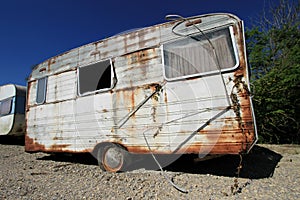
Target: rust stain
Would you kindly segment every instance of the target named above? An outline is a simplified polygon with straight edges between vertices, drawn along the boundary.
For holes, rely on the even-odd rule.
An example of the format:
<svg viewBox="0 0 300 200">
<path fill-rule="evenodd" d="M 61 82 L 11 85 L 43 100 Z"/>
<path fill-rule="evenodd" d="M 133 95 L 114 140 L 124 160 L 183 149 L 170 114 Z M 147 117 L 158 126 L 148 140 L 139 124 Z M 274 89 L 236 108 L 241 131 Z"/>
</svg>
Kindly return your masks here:
<svg viewBox="0 0 300 200">
<path fill-rule="evenodd" d="M 126 147 L 129 152 L 139 154 L 149 154 L 150 152 L 147 146 L 131 146 L 127 145 Z M 172 153 L 169 151 L 170 152 L 164 151 L 162 151 L 152 150 L 153 153 L 157 154 L 161 154 Z"/>
<path fill-rule="evenodd" d="M 198 134 L 206 135 L 206 140 L 194 142 L 187 147 L 183 147 L 176 152 L 178 154 L 187 154 L 185 153 L 198 154 L 202 148 L 210 150 L 209 154 L 235 154 L 246 153 L 249 148 L 254 140 L 254 133 L 250 133 L 253 130 L 251 118 L 249 118 L 248 125 L 244 127 L 244 130 L 241 129 L 239 123 L 235 117 L 232 118 L 228 117 L 224 119 L 224 125 L 221 130 L 217 129 L 204 129 L 198 132 Z M 146 154 L 150 153 L 148 148 L 146 145 L 142 146 L 133 146 L 129 145 L 125 147 L 131 152 L 141 154 Z M 153 153 L 160 154 L 167 154 L 173 152 L 156 150 L 152 147 Z M 245 129 L 250 132 L 249 138 L 245 138 Z M 183 134 L 188 134 L 186 133 L 180 133 Z"/>
<path fill-rule="evenodd" d="M 95 51 L 94 49 L 90 54 L 90 56 L 94 56 L 96 59 L 96 57 L 98 54 L 100 58 L 100 50 L 98 48 L 98 44 L 99 46 L 100 42 L 96 42 L 94 43 L 93 43 L 95 47 Z"/>
<path fill-rule="evenodd" d="M 168 99 L 166 90 L 164 90 L 164 103 L 165 101 L 167 108 L 168 106 Z M 167 111 L 167 113 L 168 113 L 168 112 Z"/>
<path fill-rule="evenodd" d="M 90 55 L 91 56 L 93 56 L 100 55 L 100 51 L 99 50 L 95 50 L 91 52 Z"/>
<path fill-rule="evenodd" d="M 210 149 L 209 155 L 210 154 L 239 154 L 245 150 L 242 148 L 240 143 L 219 143 L 211 145 L 207 144 L 204 145 L 200 143 L 199 144 L 195 144 L 191 145 L 183 151 L 181 151 L 177 152 L 181 154 L 188 153 L 192 153 L 197 154 L 202 151 L 201 150 L 202 148 L 206 149 Z"/>
<path fill-rule="evenodd" d="M 92 149 L 85 149 L 81 151 L 74 151 L 66 149 L 64 149 L 71 145 L 67 144 L 60 145 L 56 144 L 53 145 L 49 148 L 45 148 L 45 146 L 36 142 L 26 134 L 25 137 L 25 151 L 28 152 L 49 152 L 49 153 L 53 152 L 60 153 L 58 152 L 73 153 L 87 153 L 92 152 Z"/>
<path fill-rule="evenodd" d="M 243 35 L 241 30 L 239 31 L 235 25 L 234 28 L 234 33 L 236 37 L 238 49 L 239 55 L 239 60 L 240 64 L 238 69 L 234 74 L 235 77 L 242 76 L 246 77 L 246 68 L 245 55 L 244 48 Z"/>
<path fill-rule="evenodd" d="M 118 89 L 115 90 L 116 94 L 117 93 L 125 91 L 139 90 L 142 89 L 142 90 L 151 89 L 152 93 L 153 92 L 157 89 L 156 88 L 159 84 L 160 83 L 156 83 L 152 82 L 153 83 L 143 85 L 135 86 L 136 87 L 131 86 Z"/>
<path fill-rule="evenodd" d="M 198 24 L 202 22 L 202 21 L 200 18 L 192 21 L 189 21 L 186 23 L 185 24 L 186 27 L 192 26 L 193 25 Z"/>
<path fill-rule="evenodd" d="M 72 145 L 68 144 L 54 144 L 52 145 L 51 145 L 49 149 L 51 149 L 51 151 L 53 151 L 58 152 L 56 151 L 62 152 L 66 150 L 64 149 Z"/>
<path fill-rule="evenodd" d="M 134 108 L 135 106 L 135 92 L 133 89 L 131 92 L 131 107 Z"/>
<path fill-rule="evenodd" d="M 31 97 L 30 93 L 31 95 L 32 82 L 28 82 L 27 85 L 26 100 L 26 105 L 25 108 L 27 113 L 29 110 L 29 105 L 30 103 L 29 100 L 30 95 Z M 27 121 L 27 116 L 26 119 Z M 27 125 L 27 122 L 26 123 Z"/>
<path fill-rule="evenodd" d="M 245 56 L 242 30 L 235 26 L 234 27 L 234 34 L 236 38 L 238 46 L 239 57 L 240 65 L 234 73 L 234 77 L 233 82 L 236 89 L 236 93 L 231 93 L 231 97 L 233 104 L 232 108 L 236 115 L 236 121 L 238 122 L 240 130 L 241 130 L 244 137 L 244 141 L 241 145 L 244 150 L 247 150 L 255 140 L 255 134 L 252 114 L 251 109 L 250 94 L 247 83 L 243 79 L 247 76 L 246 72 L 247 64 L 245 61 Z M 241 22 L 239 25 L 241 26 Z"/>
<path fill-rule="evenodd" d="M 156 31 L 157 27 L 151 27 L 146 29 L 145 29 L 137 31 L 138 32 L 132 32 L 128 33 L 125 37 L 123 35 L 123 41 L 125 45 L 124 48 L 125 48 L 125 52 L 128 53 L 128 49 L 132 48 L 130 47 L 135 47 L 138 43 L 138 48 L 141 49 L 145 48 L 147 47 L 146 43 L 149 42 L 154 41 L 158 38 L 157 37 L 145 38 L 147 35 L 148 34 Z M 131 44 L 128 44 L 128 41 L 127 40 L 135 40 L 138 41 Z"/>
<path fill-rule="evenodd" d="M 39 71 L 39 72 L 43 72 L 47 70 L 46 69 L 45 66 L 43 69 L 42 67 Z"/>
<path fill-rule="evenodd" d="M 55 57 L 51 58 L 48 60 L 48 72 L 51 72 L 51 66 L 52 64 L 56 63 L 56 58 L 60 56 Z M 61 55 L 60 55 L 61 56 Z"/>
<path fill-rule="evenodd" d="M 151 113 L 150 113 L 152 117 L 153 122 L 156 122 L 156 105 L 153 105 L 152 109 L 151 107 Z M 155 101 L 154 100 L 154 102 L 155 102 Z"/>
<path fill-rule="evenodd" d="M 233 32 L 235 36 L 238 34 L 238 27 L 237 26 L 233 26 Z"/>
<path fill-rule="evenodd" d="M 201 150 L 202 148 L 206 149 L 210 149 L 209 153 L 207 153 L 211 155 L 216 154 L 238 154 L 246 152 L 246 145 L 241 145 L 241 143 L 223 143 L 211 144 L 213 145 L 207 144 L 203 145 L 203 144 L 199 142 L 200 143 L 194 143 L 186 148 L 183 148 L 176 152 L 176 154 L 197 154 L 202 151 Z M 139 154 L 150 154 L 149 150 L 147 146 L 126 146 L 127 150 L 132 153 Z M 173 153 L 170 151 L 163 151 L 153 150 L 152 148 L 152 153 L 157 154 L 168 154 Z"/>
<path fill-rule="evenodd" d="M 33 140 L 35 139 L 33 139 L 27 136 L 29 135 L 25 134 L 25 151 L 28 152 L 32 152 L 45 151 L 45 146 L 37 143 Z"/>
<path fill-rule="evenodd" d="M 145 49 L 141 50 L 128 54 L 125 55 L 127 59 L 127 64 L 130 65 L 137 63 L 140 64 L 144 64 L 153 59 L 159 57 L 159 55 L 157 55 L 156 50 L 155 48 L 147 48 L 149 49 Z"/>
</svg>

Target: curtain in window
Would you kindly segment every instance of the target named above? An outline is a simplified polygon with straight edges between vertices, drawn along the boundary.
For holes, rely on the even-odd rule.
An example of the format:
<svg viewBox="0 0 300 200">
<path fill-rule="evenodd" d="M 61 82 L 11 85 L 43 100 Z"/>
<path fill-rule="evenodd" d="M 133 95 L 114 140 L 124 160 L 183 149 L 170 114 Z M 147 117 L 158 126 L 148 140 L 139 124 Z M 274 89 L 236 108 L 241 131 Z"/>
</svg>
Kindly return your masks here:
<svg viewBox="0 0 300 200">
<path fill-rule="evenodd" d="M 228 29 L 224 29 L 207 35 L 212 43 L 215 49 L 219 62 L 219 66 L 215 55 L 211 46 L 206 38 L 202 35 L 188 37 L 182 40 L 177 41 L 164 45 L 164 55 L 165 73 L 167 78 L 174 78 L 178 77 L 217 71 L 221 68 L 221 69 L 232 68 L 235 64 L 233 47 Z"/>
</svg>

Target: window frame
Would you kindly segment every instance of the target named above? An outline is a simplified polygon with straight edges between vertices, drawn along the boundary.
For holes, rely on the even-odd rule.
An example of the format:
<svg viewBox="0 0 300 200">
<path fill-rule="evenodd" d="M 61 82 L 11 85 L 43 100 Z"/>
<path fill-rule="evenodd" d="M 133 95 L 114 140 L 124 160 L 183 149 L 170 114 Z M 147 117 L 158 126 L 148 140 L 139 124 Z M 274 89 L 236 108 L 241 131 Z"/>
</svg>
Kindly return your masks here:
<svg viewBox="0 0 300 200">
<path fill-rule="evenodd" d="M 78 96 L 84 96 L 99 93 L 105 92 L 109 91 L 113 89 L 115 85 L 115 73 L 112 60 L 113 59 L 109 58 L 107 59 L 94 62 L 84 65 L 77 67 L 77 92 Z M 110 83 L 111 83 L 109 88 L 104 88 L 97 90 L 85 92 L 81 93 L 80 88 L 80 68 L 88 67 L 95 64 L 103 62 L 106 62 L 104 61 L 109 61 L 110 65 L 111 74 Z"/>
<path fill-rule="evenodd" d="M 35 101 L 37 105 L 40 105 L 45 103 L 46 101 L 47 86 L 48 84 L 48 77 L 44 77 L 37 80 L 36 92 L 36 96 Z M 44 88 L 42 92 L 43 98 L 41 102 L 38 102 L 38 97 L 40 93 L 39 92 L 39 87 L 40 83 L 39 82 L 41 81 L 44 80 Z"/>
<path fill-rule="evenodd" d="M 165 49 L 164 47 L 166 44 L 170 44 L 181 40 L 185 40 L 182 38 L 176 39 L 165 43 L 161 45 L 162 58 L 163 74 L 165 80 L 169 81 L 173 81 L 185 79 L 202 76 L 209 76 L 217 74 L 221 72 L 226 72 L 233 71 L 238 68 L 238 67 L 240 64 L 239 58 L 239 54 L 236 41 L 235 40 L 233 29 L 233 26 L 231 25 L 228 26 L 215 28 L 207 32 L 205 32 L 205 34 L 210 33 L 212 33 L 219 30 L 225 29 L 229 29 L 229 32 L 231 40 L 234 53 L 234 57 L 235 61 L 236 64 L 232 67 L 224 69 L 211 71 L 207 72 L 204 72 L 193 74 L 181 76 L 170 78 L 169 79 L 166 75 L 165 61 L 165 57 L 164 53 Z M 196 34 L 189 35 L 186 37 L 197 36 L 195 35 L 199 35 L 202 33 L 198 33 Z"/>
</svg>

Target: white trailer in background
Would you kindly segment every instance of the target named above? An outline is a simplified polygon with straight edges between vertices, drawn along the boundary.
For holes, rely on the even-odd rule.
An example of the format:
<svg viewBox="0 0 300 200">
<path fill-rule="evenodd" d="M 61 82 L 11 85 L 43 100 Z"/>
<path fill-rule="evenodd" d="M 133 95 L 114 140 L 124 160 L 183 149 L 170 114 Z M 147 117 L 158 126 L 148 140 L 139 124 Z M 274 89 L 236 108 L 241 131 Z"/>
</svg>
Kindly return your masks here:
<svg viewBox="0 0 300 200">
<path fill-rule="evenodd" d="M 26 92 L 26 87 L 13 84 L 9 84 L 1 86 L 0 87 L 0 135 L 17 136 L 23 136 L 25 133 L 25 114 Z"/>
</svg>

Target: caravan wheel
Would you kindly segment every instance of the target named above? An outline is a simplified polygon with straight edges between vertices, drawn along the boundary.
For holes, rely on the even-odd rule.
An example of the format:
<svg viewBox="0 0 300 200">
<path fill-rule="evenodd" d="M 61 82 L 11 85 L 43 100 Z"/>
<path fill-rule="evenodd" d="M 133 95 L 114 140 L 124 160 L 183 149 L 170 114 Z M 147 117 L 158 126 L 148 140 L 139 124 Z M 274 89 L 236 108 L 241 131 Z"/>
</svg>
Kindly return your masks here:
<svg viewBox="0 0 300 200">
<path fill-rule="evenodd" d="M 98 163 L 101 169 L 105 171 L 114 172 L 122 171 L 125 165 L 126 156 L 128 152 L 118 145 L 114 144 L 110 144 L 108 145 L 107 145 L 98 149 L 97 160 L 98 158 Z"/>
</svg>

